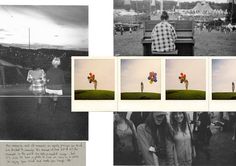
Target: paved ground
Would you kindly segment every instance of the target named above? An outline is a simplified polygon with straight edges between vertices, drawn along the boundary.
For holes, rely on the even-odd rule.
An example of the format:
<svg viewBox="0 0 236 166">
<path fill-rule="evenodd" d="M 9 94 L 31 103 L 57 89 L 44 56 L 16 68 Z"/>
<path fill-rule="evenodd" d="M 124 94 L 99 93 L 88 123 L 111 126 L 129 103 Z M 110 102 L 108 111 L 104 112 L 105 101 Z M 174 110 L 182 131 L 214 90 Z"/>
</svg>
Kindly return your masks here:
<svg viewBox="0 0 236 166">
<path fill-rule="evenodd" d="M 88 113 L 71 113 L 71 101 L 69 97 L 63 97 L 59 98 L 58 103 L 55 114 L 50 111 L 50 107 L 51 101 L 48 97 L 43 98 L 42 107 L 37 111 L 37 99 L 34 97 L 7 97 L 3 98 L 0 98 L 0 139 L 7 140 L 88 140 Z"/>
</svg>

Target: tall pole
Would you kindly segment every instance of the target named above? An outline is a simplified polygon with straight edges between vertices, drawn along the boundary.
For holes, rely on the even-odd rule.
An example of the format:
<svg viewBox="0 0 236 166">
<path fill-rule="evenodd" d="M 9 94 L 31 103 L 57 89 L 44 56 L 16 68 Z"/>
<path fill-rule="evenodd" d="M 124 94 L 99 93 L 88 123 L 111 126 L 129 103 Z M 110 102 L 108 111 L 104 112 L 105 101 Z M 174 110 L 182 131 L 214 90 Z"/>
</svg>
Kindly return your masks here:
<svg viewBox="0 0 236 166">
<path fill-rule="evenodd" d="M 162 14 L 163 10 L 163 0 L 160 0 L 160 11 Z"/>
<path fill-rule="evenodd" d="M 149 16 L 151 20 L 151 4 L 152 0 L 149 0 Z"/>
<path fill-rule="evenodd" d="M 29 38 L 29 50 L 30 48 L 30 27 L 28 30 L 29 36 L 28 34 Z"/>
<path fill-rule="evenodd" d="M 231 25 L 233 22 L 233 18 L 234 6 L 234 0 L 232 0 L 231 15 Z"/>
</svg>

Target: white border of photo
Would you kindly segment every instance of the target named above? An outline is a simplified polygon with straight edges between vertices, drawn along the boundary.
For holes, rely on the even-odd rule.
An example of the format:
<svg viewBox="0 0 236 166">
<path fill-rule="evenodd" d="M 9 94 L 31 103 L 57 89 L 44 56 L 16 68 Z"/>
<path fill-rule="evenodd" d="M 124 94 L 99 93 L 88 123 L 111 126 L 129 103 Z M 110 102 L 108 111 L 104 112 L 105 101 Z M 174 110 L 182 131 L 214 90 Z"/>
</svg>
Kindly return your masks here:
<svg viewBox="0 0 236 166">
<path fill-rule="evenodd" d="M 213 75 L 212 66 L 212 61 L 215 59 L 229 60 L 233 59 L 236 60 L 236 58 L 235 57 L 231 57 L 225 56 L 227 57 L 222 57 L 216 56 L 218 57 L 211 57 L 211 59 L 209 61 L 209 88 L 210 86 L 209 91 L 209 111 L 221 111 L 219 112 L 225 111 L 230 112 L 230 111 L 234 112 L 236 109 L 236 101 L 234 100 L 213 100 L 212 97 L 212 89 L 213 81 L 212 79 Z M 233 72 L 232 70 L 231 72 Z"/>
<path fill-rule="evenodd" d="M 115 58 L 113 57 L 72 57 L 71 62 L 72 60 L 71 67 L 71 79 L 72 77 L 71 84 L 71 96 L 72 112 L 86 112 L 88 111 L 93 112 L 93 111 L 97 112 L 99 111 L 104 112 L 109 111 L 109 112 L 118 110 L 117 109 L 117 62 Z M 113 60 L 114 62 L 114 71 L 115 71 L 113 76 L 114 78 L 114 100 L 75 100 L 75 89 L 74 80 L 75 82 L 74 75 L 74 71 L 75 71 L 74 67 L 75 63 L 74 65 L 75 60 L 79 60 L 77 59 L 86 60 Z"/>
<path fill-rule="evenodd" d="M 208 82 L 210 74 L 208 73 L 209 71 L 208 66 L 209 66 L 207 57 L 184 57 L 186 56 L 178 57 L 150 57 L 147 56 L 143 57 L 119 57 L 118 73 L 118 77 L 119 79 L 121 75 L 120 70 L 120 63 L 121 59 L 160 59 L 161 61 L 161 100 L 121 100 L 120 97 L 120 89 L 118 89 L 118 111 L 170 111 L 193 111 L 197 110 L 200 111 L 204 111 L 208 110 L 209 104 L 209 86 Z M 206 93 L 205 100 L 166 100 L 166 82 L 165 78 L 166 74 L 166 60 L 168 60 L 169 59 L 189 59 L 191 60 L 196 59 L 205 60 L 206 64 L 206 72 L 205 70 L 206 76 Z M 118 83 L 118 88 L 120 88 L 121 84 L 120 80 Z"/>
<path fill-rule="evenodd" d="M 118 111 L 122 111 L 127 112 L 127 110 L 130 111 L 150 111 L 148 112 L 155 111 L 163 111 L 163 109 L 160 109 L 164 107 L 163 102 L 163 98 L 164 100 L 165 96 L 163 96 L 163 90 L 165 87 L 165 80 L 163 79 L 164 73 L 163 67 L 165 62 L 165 59 L 158 57 L 143 57 L 145 56 L 139 57 L 126 57 L 122 56 L 117 58 L 118 64 L 118 70 L 117 68 L 118 76 L 118 93 L 117 91 L 118 97 L 118 101 L 117 99 L 118 105 Z M 160 89 L 161 99 L 157 100 L 121 100 L 121 61 L 125 59 L 146 60 L 158 60 L 160 61 L 161 71 L 161 78 L 159 78 L 161 87 Z"/>
</svg>

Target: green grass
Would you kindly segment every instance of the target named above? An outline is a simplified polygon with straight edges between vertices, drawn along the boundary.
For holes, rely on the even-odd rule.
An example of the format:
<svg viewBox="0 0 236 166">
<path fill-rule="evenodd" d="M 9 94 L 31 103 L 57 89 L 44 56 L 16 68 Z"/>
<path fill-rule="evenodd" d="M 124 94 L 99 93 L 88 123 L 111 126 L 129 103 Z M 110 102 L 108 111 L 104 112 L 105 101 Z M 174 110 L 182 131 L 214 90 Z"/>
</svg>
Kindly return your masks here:
<svg viewBox="0 0 236 166">
<path fill-rule="evenodd" d="M 195 31 L 194 36 L 195 42 L 194 51 L 194 55 L 199 56 L 235 56 L 236 49 L 235 44 L 236 46 L 236 33 L 234 32 L 227 34 L 220 32 L 216 31 L 208 32 L 204 31 L 200 32 L 199 31 Z M 114 54 L 124 56 L 142 56 L 143 54 L 143 47 L 141 41 L 141 40 L 143 36 L 143 29 L 138 29 L 138 31 L 134 31 L 133 33 L 126 32 L 121 36 L 119 32 L 114 37 Z"/>
<path fill-rule="evenodd" d="M 166 93 L 166 99 L 169 100 L 205 100 L 205 91 L 195 90 L 167 90 Z"/>
<path fill-rule="evenodd" d="M 236 100 L 236 93 L 230 92 L 215 92 L 213 93 L 212 94 L 212 99 L 215 100 Z"/>
<path fill-rule="evenodd" d="M 104 90 L 75 90 L 75 100 L 114 100 L 114 91 Z"/>
<path fill-rule="evenodd" d="M 160 98 L 160 93 L 156 93 L 144 92 L 143 93 L 139 92 L 123 92 L 125 93 L 121 93 L 121 99 L 124 100 L 160 100 L 161 96 Z"/>
</svg>

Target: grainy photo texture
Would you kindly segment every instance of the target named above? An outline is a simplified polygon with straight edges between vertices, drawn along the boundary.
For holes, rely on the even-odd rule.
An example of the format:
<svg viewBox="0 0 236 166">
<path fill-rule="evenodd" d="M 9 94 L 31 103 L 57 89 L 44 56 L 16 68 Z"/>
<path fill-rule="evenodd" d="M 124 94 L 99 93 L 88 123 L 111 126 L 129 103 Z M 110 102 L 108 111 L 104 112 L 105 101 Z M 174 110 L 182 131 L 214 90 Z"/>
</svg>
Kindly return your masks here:
<svg viewBox="0 0 236 166">
<path fill-rule="evenodd" d="M 168 1 L 164 0 L 114 0 L 114 55 L 117 56 L 180 56 L 235 56 L 236 32 L 236 9 L 235 0 L 200 0 L 172 0 Z"/>
<path fill-rule="evenodd" d="M 71 73 L 71 56 L 88 56 L 88 6 L 34 6 L 0 5 L 0 21 L 1 19 L 0 31 L 0 96 L 30 96 L 39 97 L 49 96 L 54 94 L 68 96 L 70 95 Z"/>
<path fill-rule="evenodd" d="M 181 166 L 200 166 L 202 165 L 207 166 L 224 165 L 231 166 L 235 165 L 236 145 L 235 141 L 236 139 L 236 113 L 232 112 L 114 112 L 114 165 L 143 165 L 164 166 L 168 165 Z"/>
</svg>

